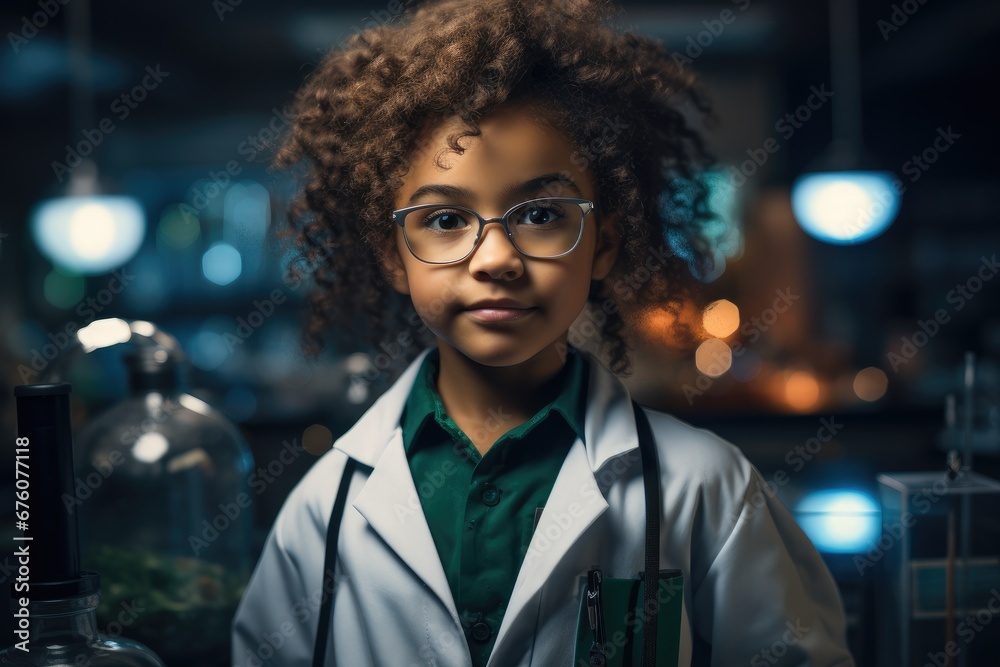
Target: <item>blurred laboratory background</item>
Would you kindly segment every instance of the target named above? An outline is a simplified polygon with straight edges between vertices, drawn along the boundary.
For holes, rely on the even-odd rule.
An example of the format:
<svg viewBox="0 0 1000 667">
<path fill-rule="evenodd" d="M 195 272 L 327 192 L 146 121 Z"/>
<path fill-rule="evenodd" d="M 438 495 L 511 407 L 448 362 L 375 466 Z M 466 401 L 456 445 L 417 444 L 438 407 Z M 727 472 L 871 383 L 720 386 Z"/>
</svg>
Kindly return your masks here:
<svg viewBox="0 0 1000 667">
<path fill-rule="evenodd" d="M 624 2 L 615 24 L 656 38 L 703 77 L 721 122 L 705 131 L 720 168 L 703 173 L 717 216 L 713 262 L 699 271 L 701 296 L 674 315 L 652 310 L 633 339 L 635 373 L 624 381 L 639 401 L 721 434 L 746 454 L 819 548 L 837 581 L 848 613 L 850 646 L 859 665 L 994 665 L 1000 638 L 1000 409 L 1000 241 L 995 86 L 1000 5 L 983 1 L 871 0 L 736 0 L 696 2 Z M 186 664 L 228 665 L 228 621 L 285 495 L 325 450 L 365 411 L 402 368 L 389 348 L 330 346 L 314 359 L 302 353 L 301 326 L 307 282 L 287 278 L 293 249 L 275 235 L 296 182 L 269 168 L 272 145 L 289 127 L 285 108 L 324 53 L 361 29 L 395 19 L 400 3 L 343 1 L 128 3 L 43 0 L 3 4 L 0 17 L 7 43 L 0 51 L 4 195 L 0 203 L 0 438 L 12 444 L 16 434 L 14 385 L 70 380 L 79 474 L 67 508 L 79 508 L 94 568 L 102 568 L 104 632 L 139 638 L 177 665 L 177 637 L 192 636 Z M 1 584 L 13 581 L 13 502 L 3 502 Z M 14 495 L 13 456 L 3 456 L 3 499 Z M 698 334 L 695 346 L 671 335 L 677 317 Z M 141 596 L 147 610 L 120 621 L 129 600 Z M 155 508 L 128 499 L 157 488 Z"/>
</svg>

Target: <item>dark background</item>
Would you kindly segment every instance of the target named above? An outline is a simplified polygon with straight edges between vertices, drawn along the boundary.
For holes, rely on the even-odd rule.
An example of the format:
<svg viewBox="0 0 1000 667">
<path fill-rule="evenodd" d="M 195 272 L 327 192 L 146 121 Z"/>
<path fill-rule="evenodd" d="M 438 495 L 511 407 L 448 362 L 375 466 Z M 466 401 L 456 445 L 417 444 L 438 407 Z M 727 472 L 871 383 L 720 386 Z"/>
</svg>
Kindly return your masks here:
<svg viewBox="0 0 1000 667">
<path fill-rule="evenodd" d="M 636 335 L 636 375 L 624 380 L 638 400 L 715 431 L 740 447 L 766 477 L 787 467 L 786 454 L 815 434 L 820 418 L 837 418 L 845 427 L 779 494 L 788 505 L 815 489 L 852 489 L 878 499 L 877 472 L 941 469 L 944 395 L 961 390 L 963 353 L 976 352 L 977 364 L 977 421 L 982 431 L 976 469 L 999 477 L 1000 281 L 989 282 L 897 371 L 888 357 L 946 302 L 946 295 L 1000 249 L 997 213 L 996 81 L 1000 4 L 974 1 L 897 3 L 877 0 L 858 7 L 863 137 L 867 151 L 908 185 L 898 217 L 885 234 L 857 246 L 833 246 L 810 238 L 796 226 L 789 204 L 790 183 L 829 145 L 833 106 L 826 104 L 742 187 L 730 225 L 740 242 L 720 277 L 704 285 L 705 300 L 726 298 L 739 305 L 742 323 L 768 306 L 776 288 L 790 287 L 802 298 L 749 348 L 761 359 L 761 372 L 744 383 L 725 375 L 692 399 L 683 386 L 697 386 L 693 350 L 679 348 L 654 323 Z M 43 283 L 54 267 L 39 252 L 29 233 L 30 210 L 41 200 L 64 192 L 51 166 L 110 110 L 114 99 L 140 82 L 148 65 L 170 73 L 94 150 L 104 189 L 140 198 L 149 223 L 144 247 L 124 268 L 139 277 L 100 316 L 151 320 L 173 334 L 197 362 L 189 375 L 189 390 L 226 412 L 239 425 L 259 464 L 274 459 L 284 440 L 301 437 L 307 426 L 322 423 L 337 437 L 356 420 L 381 389 L 348 398 L 347 356 L 360 350 L 327 350 L 318 361 L 303 360 L 298 341 L 301 292 L 288 289 L 289 301 L 234 354 L 213 357 L 218 335 L 253 310 L 253 303 L 281 287 L 281 249 L 266 245 L 258 266 L 223 288 L 203 278 L 197 254 L 222 235 L 219 220 L 203 219 L 201 236 L 185 256 L 165 256 L 158 244 L 156 227 L 164 207 L 191 197 L 191 187 L 239 160 L 241 179 L 255 180 L 272 192 L 271 230 L 282 220 L 279 202 L 295 184 L 268 171 L 266 151 L 240 151 L 291 97 L 326 49 L 388 14 L 380 2 L 245 1 L 220 16 L 211 2 L 92 3 L 93 121 L 82 128 L 72 115 L 66 5 L 24 44 L 0 46 L 0 93 L 5 154 L 0 171 L 0 282 L 1 438 L 14 440 L 12 387 L 25 381 L 16 368 L 76 315 L 76 301 L 63 309 L 47 300 Z M 806 101 L 811 89 L 831 82 L 828 8 L 826 3 L 752 0 L 748 3 L 626 3 L 618 24 L 657 38 L 678 53 L 727 7 L 738 15 L 694 60 L 693 67 L 709 86 L 721 123 L 709 139 L 724 164 L 739 165 L 771 135 L 776 121 Z M 874 572 L 860 575 L 846 554 L 826 554 L 845 595 L 858 664 L 874 664 Z M 124 395 L 125 376 L 116 355 L 107 350 L 72 362 L 78 425 Z M 302 456 L 255 501 L 258 547 L 288 491 L 313 461 Z M 948 128 L 960 136 L 917 181 L 908 180 L 902 166 Z M 884 396 L 869 403 L 852 391 L 853 376 L 867 366 L 881 368 L 889 382 Z M 22 2 L 0 8 L 3 32 L 19 32 L 40 5 Z M 69 278 L 86 297 L 106 287 L 110 275 Z M 886 32 L 894 13 L 907 19 Z"/>
</svg>

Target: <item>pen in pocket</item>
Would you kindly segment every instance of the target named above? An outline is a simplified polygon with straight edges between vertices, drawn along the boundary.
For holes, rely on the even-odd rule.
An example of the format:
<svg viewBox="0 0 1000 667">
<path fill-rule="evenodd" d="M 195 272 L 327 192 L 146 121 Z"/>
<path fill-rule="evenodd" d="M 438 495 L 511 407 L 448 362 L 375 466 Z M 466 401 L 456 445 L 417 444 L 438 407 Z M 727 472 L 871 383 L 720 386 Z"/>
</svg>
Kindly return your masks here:
<svg viewBox="0 0 1000 667">
<path fill-rule="evenodd" d="M 607 663 L 605 645 L 606 641 L 605 632 L 603 608 L 601 597 L 601 573 L 600 569 L 595 568 L 588 571 L 587 600 L 588 617 L 593 635 L 593 642 L 590 652 L 590 667 L 605 667 Z"/>
</svg>

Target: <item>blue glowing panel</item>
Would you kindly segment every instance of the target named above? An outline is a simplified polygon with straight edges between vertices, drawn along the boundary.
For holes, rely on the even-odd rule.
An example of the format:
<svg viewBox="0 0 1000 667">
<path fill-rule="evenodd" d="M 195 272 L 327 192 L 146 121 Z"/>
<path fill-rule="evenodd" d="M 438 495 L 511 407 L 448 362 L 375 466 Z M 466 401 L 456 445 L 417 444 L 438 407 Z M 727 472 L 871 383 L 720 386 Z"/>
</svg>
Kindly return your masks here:
<svg viewBox="0 0 1000 667">
<path fill-rule="evenodd" d="M 881 234 L 891 225 L 899 210 L 900 198 L 894 185 L 897 180 L 891 172 L 858 171 L 820 172 L 803 174 L 792 184 L 791 201 L 794 216 L 804 231 L 819 240 L 835 244 L 854 244 L 869 240 Z"/>
<path fill-rule="evenodd" d="M 795 515 L 799 524 L 820 552 L 853 553 L 867 551 L 875 542 L 881 533 L 881 520 L 880 507 L 870 496 L 857 491 L 840 489 L 815 492 L 807 495 L 796 506 Z"/>
</svg>

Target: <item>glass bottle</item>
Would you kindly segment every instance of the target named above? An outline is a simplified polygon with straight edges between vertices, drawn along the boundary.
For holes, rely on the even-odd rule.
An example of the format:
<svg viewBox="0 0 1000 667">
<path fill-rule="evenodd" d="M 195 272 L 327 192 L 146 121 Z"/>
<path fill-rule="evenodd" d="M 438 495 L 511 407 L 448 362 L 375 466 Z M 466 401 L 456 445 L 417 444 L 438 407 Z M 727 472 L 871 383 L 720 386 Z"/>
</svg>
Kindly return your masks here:
<svg viewBox="0 0 1000 667">
<path fill-rule="evenodd" d="M 96 572 L 81 570 L 77 515 L 63 506 L 63 498 L 73 490 L 73 458 L 69 402 L 70 384 L 27 385 L 16 387 L 18 434 L 15 446 L 17 490 L 17 527 L 24 533 L 15 537 L 15 555 L 20 566 L 26 566 L 29 574 L 15 578 L 11 585 L 11 610 L 16 620 L 15 645 L 0 651 L 0 665 L 43 667 L 86 665 L 97 667 L 166 667 L 157 655 L 142 644 L 119 637 L 128 619 L 139 613 L 134 607 L 130 617 L 123 613 L 121 622 L 103 632 L 99 630 L 95 614 L 101 595 L 101 578 Z"/>
<path fill-rule="evenodd" d="M 124 356 L 129 372 L 129 396 L 81 429 L 77 462 L 78 487 L 74 502 L 79 509 L 86 538 L 83 563 L 117 573 L 117 582 L 108 588 L 97 618 L 110 623 L 132 596 L 145 610 L 129 632 L 158 652 L 168 663 L 192 666 L 225 664 L 230 652 L 230 624 L 252 569 L 253 496 L 248 483 L 253 466 L 251 450 L 237 428 L 219 411 L 181 389 L 180 360 L 176 352 L 160 345 L 137 345 Z"/>
</svg>

